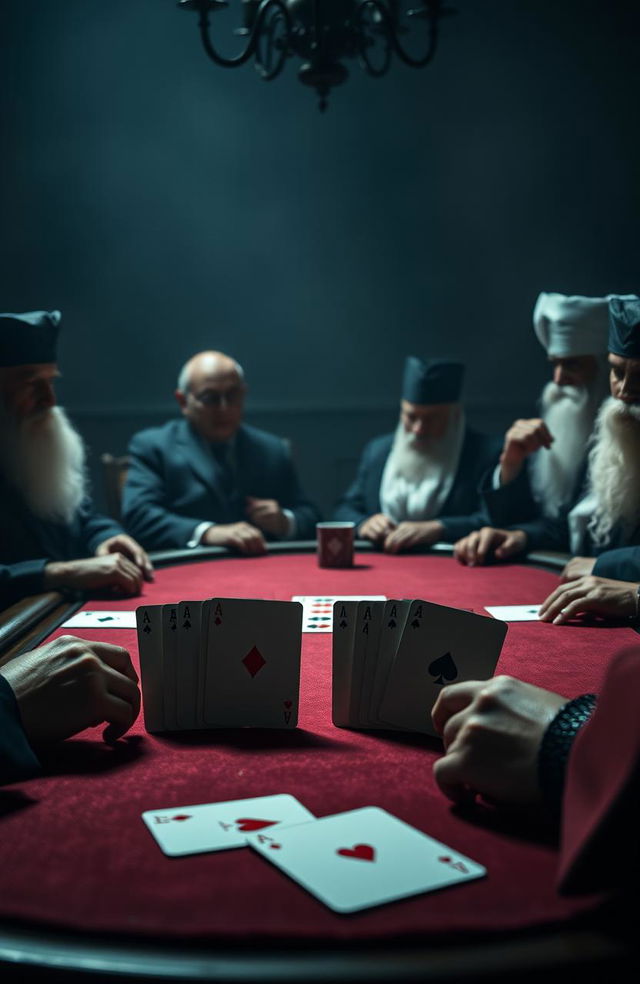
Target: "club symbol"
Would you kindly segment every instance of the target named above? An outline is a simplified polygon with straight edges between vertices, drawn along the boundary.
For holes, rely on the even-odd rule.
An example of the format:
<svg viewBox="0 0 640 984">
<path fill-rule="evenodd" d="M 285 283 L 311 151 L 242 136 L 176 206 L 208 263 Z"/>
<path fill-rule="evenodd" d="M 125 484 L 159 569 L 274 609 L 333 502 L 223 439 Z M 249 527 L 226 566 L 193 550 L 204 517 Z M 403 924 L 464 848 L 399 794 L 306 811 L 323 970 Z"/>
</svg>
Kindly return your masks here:
<svg viewBox="0 0 640 984">
<path fill-rule="evenodd" d="M 145 634 L 149 634 L 151 631 L 151 629 L 149 625 L 148 624 L 144 626 L 143 631 Z"/>
</svg>

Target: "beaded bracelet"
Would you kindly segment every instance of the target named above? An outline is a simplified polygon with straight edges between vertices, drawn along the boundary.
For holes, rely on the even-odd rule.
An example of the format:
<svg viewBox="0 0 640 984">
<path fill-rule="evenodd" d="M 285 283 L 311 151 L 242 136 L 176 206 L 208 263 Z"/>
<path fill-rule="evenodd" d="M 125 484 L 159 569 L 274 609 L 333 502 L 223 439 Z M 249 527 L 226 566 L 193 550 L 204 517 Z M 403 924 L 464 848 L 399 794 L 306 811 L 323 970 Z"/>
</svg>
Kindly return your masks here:
<svg viewBox="0 0 640 984">
<path fill-rule="evenodd" d="M 575 737 L 580 729 L 590 718 L 597 700 L 596 694 L 585 694 L 567 702 L 557 713 L 545 731 L 538 754 L 538 777 L 544 799 L 551 811 L 557 815 L 560 813 L 567 761 Z"/>
</svg>

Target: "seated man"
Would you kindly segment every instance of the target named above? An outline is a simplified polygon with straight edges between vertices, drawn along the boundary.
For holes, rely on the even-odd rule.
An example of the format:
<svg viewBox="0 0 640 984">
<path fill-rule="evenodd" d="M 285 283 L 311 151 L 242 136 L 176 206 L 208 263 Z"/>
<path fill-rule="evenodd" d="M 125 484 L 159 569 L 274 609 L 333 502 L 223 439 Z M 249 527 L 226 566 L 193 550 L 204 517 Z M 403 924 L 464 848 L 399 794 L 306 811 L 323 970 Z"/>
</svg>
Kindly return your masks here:
<svg viewBox="0 0 640 984">
<path fill-rule="evenodd" d="M 137 676 L 126 650 L 114 645 L 64 636 L 13 659 L 0 667 L 0 784 L 22 780 L 36 774 L 41 766 L 35 754 L 38 750 L 106 720 L 108 724 L 104 732 L 104 740 L 111 743 L 123 735 L 134 722 L 140 710 L 140 695 Z"/>
<path fill-rule="evenodd" d="M 461 363 L 436 359 L 426 364 L 416 357 L 407 357 L 403 380 L 400 420 L 395 433 L 376 438 L 364 448 L 356 478 L 336 508 L 335 520 L 356 522 L 358 536 L 373 541 L 389 553 L 398 553 L 419 545 L 428 546 L 440 540 L 452 542 L 476 527 L 482 520 L 478 488 L 482 475 L 498 458 L 500 442 L 467 427 L 460 399 L 464 368 Z"/>
<path fill-rule="evenodd" d="M 149 549 L 166 549 L 213 545 L 232 547 L 247 555 L 265 552 L 265 538 L 279 540 L 315 538 L 315 524 L 320 517 L 315 507 L 304 497 L 297 479 L 289 451 L 284 440 L 242 423 L 246 390 L 243 369 L 227 355 L 214 351 L 198 353 L 186 363 L 180 374 L 176 396 L 183 418 L 136 434 L 129 445 L 130 464 L 123 496 L 123 513 L 128 529 Z"/>
<path fill-rule="evenodd" d="M 565 894 L 607 892 L 622 898 L 636 890 L 640 856 L 637 849 L 637 832 L 640 819 L 640 717 L 636 711 L 640 686 L 640 654 L 636 648 L 619 653 L 610 663 L 599 697 L 589 694 L 570 699 L 503 675 L 486 681 L 470 681 L 443 687 L 431 713 L 435 728 L 442 736 L 445 753 L 434 765 L 434 776 L 442 791 L 457 804 L 469 803 L 478 795 L 497 806 L 517 806 L 529 816 L 536 807 L 559 819 L 561 831 L 558 889 Z M 611 864 L 611 844 L 619 846 L 625 862 Z"/>
<path fill-rule="evenodd" d="M 565 551 L 569 548 L 577 557 L 566 567 L 566 575 L 573 579 L 590 573 L 599 564 L 598 573 L 614 576 L 618 548 L 640 545 L 640 297 L 611 297 L 609 304 L 609 331 L 608 352 L 610 397 L 604 401 L 597 415 L 589 453 L 586 484 L 574 505 L 565 507 L 556 519 L 544 518 L 532 534 L 533 524 L 515 524 L 509 529 L 487 527 L 464 538 L 455 548 L 456 557 L 463 563 L 481 563 L 493 552 L 497 559 L 504 559 L 526 549 L 544 548 Z M 602 553 L 602 561 L 594 560 Z"/>
<path fill-rule="evenodd" d="M 60 318 L 58 311 L 0 315 L 0 608 L 26 595 L 54 589 L 101 590 L 133 595 L 140 592 L 143 578 L 152 579 L 152 567 L 144 550 L 114 521 L 96 513 L 87 494 L 84 446 L 61 408 L 57 407 L 53 381 L 57 378 L 56 347 Z"/>
</svg>

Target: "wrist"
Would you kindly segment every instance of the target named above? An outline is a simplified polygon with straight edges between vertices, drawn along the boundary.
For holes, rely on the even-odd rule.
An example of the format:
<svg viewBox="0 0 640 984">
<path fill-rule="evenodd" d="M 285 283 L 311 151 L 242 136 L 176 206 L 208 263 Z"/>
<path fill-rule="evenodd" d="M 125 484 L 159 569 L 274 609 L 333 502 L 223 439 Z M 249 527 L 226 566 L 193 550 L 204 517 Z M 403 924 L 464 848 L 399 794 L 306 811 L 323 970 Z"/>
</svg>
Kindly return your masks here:
<svg viewBox="0 0 640 984">
<path fill-rule="evenodd" d="M 69 575 L 69 564 L 66 562 L 52 562 L 47 564 L 44 569 L 43 580 L 43 586 L 45 591 L 54 589 L 65 586 L 65 583 Z"/>
</svg>

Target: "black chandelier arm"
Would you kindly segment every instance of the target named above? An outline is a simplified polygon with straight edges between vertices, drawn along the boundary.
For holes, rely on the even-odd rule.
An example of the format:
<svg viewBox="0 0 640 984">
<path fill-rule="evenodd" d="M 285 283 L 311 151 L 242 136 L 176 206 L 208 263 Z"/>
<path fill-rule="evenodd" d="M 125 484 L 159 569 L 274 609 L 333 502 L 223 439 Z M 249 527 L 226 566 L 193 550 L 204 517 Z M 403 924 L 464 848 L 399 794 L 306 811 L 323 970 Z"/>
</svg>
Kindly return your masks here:
<svg viewBox="0 0 640 984">
<path fill-rule="evenodd" d="M 379 17 L 384 29 L 384 34 L 390 47 L 403 62 L 410 67 L 419 68 L 426 66 L 435 55 L 438 39 L 438 21 L 440 4 L 436 3 L 431 11 L 428 1 L 424 9 L 424 16 L 429 22 L 429 44 L 426 52 L 422 57 L 417 58 L 409 54 L 399 41 L 391 15 L 387 6 L 382 0 L 361 0 L 356 9 L 356 14 L 358 21 L 358 41 L 360 48 L 360 55 L 369 74 L 376 76 L 383 75 L 388 67 L 389 57 L 385 63 L 385 68 L 376 68 L 371 65 L 366 52 L 364 18 L 368 9 L 374 11 Z"/>
<path fill-rule="evenodd" d="M 279 47 L 279 53 L 274 65 L 268 68 L 261 55 L 259 38 L 256 47 L 256 68 L 262 81 L 271 81 L 279 75 L 285 63 L 288 53 L 288 45 L 287 41 L 290 35 L 290 22 L 285 24 L 285 38 L 278 44 L 274 37 L 278 18 L 276 14 L 267 25 L 264 38 L 267 49 L 267 58 L 269 62 L 275 47 Z"/>
<path fill-rule="evenodd" d="M 251 58 L 256 51 L 264 22 L 271 13 L 277 11 L 284 20 L 285 24 L 285 39 L 290 38 L 292 27 L 290 14 L 283 0 L 263 0 L 258 9 L 249 38 L 243 51 L 235 57 L 227 58 L 219 54 L 214 47 L 210 37 L 209 26 L 209 12 L 211 8 L 210 0 L 200 0 L 197 4 L 199 12 L 199 25 L 202 42 L 206 53 L 214 63 L 222 67 L 232 68 L 241 66 Z M 273 78 L 281 69 L 287 54 L 287 45 L 286 40 L 283 44 L 283 52 L 274 72 L 262 73 L 264 78 Z"/>
</svg>

